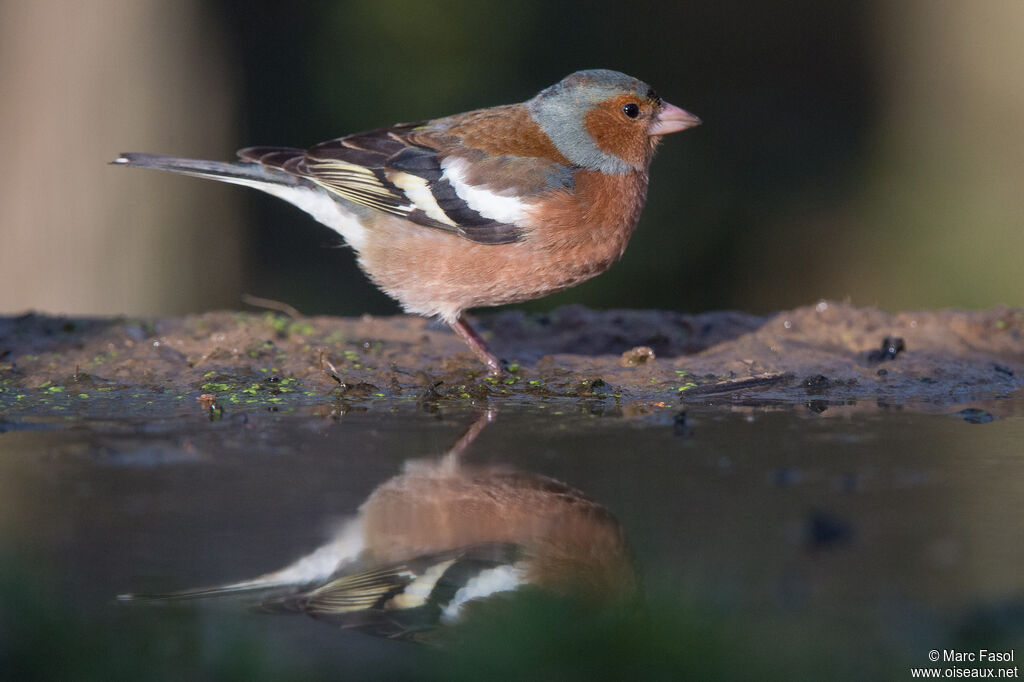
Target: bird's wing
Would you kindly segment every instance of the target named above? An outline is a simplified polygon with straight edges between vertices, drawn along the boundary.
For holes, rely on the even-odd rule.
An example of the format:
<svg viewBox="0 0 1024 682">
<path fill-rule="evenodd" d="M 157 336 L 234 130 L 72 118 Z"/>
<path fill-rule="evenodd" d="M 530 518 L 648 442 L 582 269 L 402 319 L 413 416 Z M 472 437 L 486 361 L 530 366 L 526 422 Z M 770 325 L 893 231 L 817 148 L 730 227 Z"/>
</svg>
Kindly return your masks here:
<svg viewBox="0 0 1024 682">
<path fill-rule="evenodd" d="M 457 611 L 461 603 L 453 605 L 461 589 L 482 572 L 499 567 L 513 567 L 525 555 L 521 547 L 509 543 L 482 543 L 466 547 L 415 557 L 403 562 L 338 575 L 322 585 L 293 595 L 273 597 L 263 601 L 264 608 L 271 610 L 301 611 L 318 618 L 337 620 L 347 627 L 359 629 L 381 636 L 404 637 L 418 631 L 435 627 L 445 611 Z M 507 578 L 499 589 L 513 589 Z M 521 569 L 515 568 L 515 577 L 521 577 Z M 464 599 L 483 595 L 474 594 Z"/>
<path fill-rule="evenodd" d="M 478 243 L 500 244 L 518 241 L 523 237 L 522 225 L 517 223 L 526 204 L 544 191 L 571 186 L 572 174 L 549 160 L 511 156 L 486 158 L 479 150 L 462 147 L 458 138 L 428 124 L 412 123 L 351 135 L 319 144 L 306 151 L 284 148 L 254 147 L 240 150 L 240 157 L 305 178 L 340 198 L 429 227 L 449 232 Z M 489 189 L 492 179 L 495 189 Z"/>
</svg>

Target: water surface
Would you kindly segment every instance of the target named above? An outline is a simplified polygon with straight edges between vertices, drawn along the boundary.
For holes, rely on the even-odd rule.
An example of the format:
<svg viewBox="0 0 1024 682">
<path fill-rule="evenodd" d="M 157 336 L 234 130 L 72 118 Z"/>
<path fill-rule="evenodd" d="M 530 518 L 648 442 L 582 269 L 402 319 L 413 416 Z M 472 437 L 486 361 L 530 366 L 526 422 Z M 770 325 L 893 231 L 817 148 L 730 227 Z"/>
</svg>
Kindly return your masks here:
<svg viewBox="0 0 1024 682">
<path fill-rule="evenodd" d="M 124 592 L 162 592 L 240 580 L 282 567 L 319 546 L 382 484 L 402 474 L 409 460 L 440 461 L 482 413 L 470 407 L 425 411 L 410 403 L 353 412 L 318 403 L 280 412 L 227 410 L 216 419 L 195 405 L 128 419 L 99 414 L 55 418 L 9 417 L 0 436 L 0 628 L 4 633 L 0 652 L 12 679 L 219 678 L 268 679 L 521 676 L 762 678 L 840 677 L 908 679 L 910 665 L 927 665 L 927 651 L 952 647 L 1012 648 L 1024 642 L 1024 526 L 1024 408 L 1004 400 L 989 423 L 973 423 L 943 407 L 932 413 L 877 405 L 687 406 L 660 404 L 629 408 L 579 402 L 504 406 L 461 455 L 461 464 L 547 477 L 581 491 L 620 522 L 637 576 L 638 596 L 630 605 L 599 610 L 560 600 L 528 599 L 440 648 L 362 635 L 300 614 L 260 613 L 233 599 L 152 604 L 117 602 Z"/>
</svg>

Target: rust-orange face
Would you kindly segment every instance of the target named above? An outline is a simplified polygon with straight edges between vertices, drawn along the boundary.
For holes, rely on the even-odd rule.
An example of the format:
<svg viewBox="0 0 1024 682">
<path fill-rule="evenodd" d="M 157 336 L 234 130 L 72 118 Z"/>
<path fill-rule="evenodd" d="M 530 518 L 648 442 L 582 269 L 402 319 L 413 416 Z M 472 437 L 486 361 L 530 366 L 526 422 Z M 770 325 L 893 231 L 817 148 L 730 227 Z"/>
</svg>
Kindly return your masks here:
<svg viewBox="0 0 1024 682">
<path fill-rule="evenodd" d="M 657 121 L 662 105 L 660 99 L 652 92 L 641 96 L 632 93 L 615 96 L 594 106 L 584 115 L 584 128 L 600 150 L 616 156 L 635 168 L 645 167 L 660 137 L 650 135 L 650 129 Z"/>
<path fill-rule="evenodd" d="M 531 115 L 562 154 L 577 166 L 616 175 L 645 169 L 661 135 L 686 129 L 701 123 L 697 117 L 662 100 L 643 82 L 615 71 L 601 70 L 575 72 L 557 84 L 543 91 L 527 104 Z"/>
</svg>

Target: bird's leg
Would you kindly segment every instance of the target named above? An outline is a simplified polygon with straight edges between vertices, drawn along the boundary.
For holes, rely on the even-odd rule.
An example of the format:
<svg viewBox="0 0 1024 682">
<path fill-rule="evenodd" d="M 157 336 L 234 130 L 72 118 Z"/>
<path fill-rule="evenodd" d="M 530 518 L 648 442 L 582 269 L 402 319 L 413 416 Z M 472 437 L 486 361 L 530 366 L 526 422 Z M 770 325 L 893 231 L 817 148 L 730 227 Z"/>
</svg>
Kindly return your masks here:
<svg viewBox="0 0 1024 682">
<path fill-rule="evenodd" d="M 458 470 L 461 456 L 476 439 L 487 425 L 496 419 L 497 411 L 493 409 L 487 409 L 471 424 L 467 430 L 445 454 L 442 460 L 442 468 L 450 473 Z"/>
<path fill-rule="evenodd" d="M 461 314 L 455 321 L 449 323 L 450 327 L 463 339 L 474 353 L 489 368 L 489 374 L 494 376 L 502 374 L 502 369 L 499 361 L 496 356 L 491 353 L 484 340 L 469 324 Z"/>
</svg>

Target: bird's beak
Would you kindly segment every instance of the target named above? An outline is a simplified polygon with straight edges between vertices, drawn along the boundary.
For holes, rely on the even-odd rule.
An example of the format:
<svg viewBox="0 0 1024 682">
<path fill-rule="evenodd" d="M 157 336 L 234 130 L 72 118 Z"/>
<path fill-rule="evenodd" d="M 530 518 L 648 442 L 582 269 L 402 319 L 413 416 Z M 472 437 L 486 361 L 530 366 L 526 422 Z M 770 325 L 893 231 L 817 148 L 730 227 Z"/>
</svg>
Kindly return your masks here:
<svg viewBox="0 0 1024 682">
<path fill-rule="evenodd" d="M 660 112 L 649 129 L 649 135 L 656 136 L 681 131 L 701 124 L 701 120 L 697 116 L 665 101 Z"/>
</svg>

